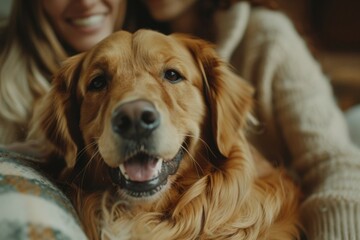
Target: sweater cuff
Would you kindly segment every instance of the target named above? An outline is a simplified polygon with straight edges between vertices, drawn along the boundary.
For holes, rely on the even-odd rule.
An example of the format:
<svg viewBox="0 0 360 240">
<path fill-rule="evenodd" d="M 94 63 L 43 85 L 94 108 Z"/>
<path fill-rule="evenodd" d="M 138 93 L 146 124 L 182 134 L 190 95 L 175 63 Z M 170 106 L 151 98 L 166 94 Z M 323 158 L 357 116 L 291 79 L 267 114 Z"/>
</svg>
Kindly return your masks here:
<svg viewBox="0 0 360 240">
<path fill-rule="evenodd" d="M 342 240 L 360 239 L 360 200 L 339 198 L 335 196 L 326 196 L 322 194 L 316 194 L 305 200 L 301 208 L 301 220 L 308 240 L 335 240 L 344 239 Z"/>
</svg>

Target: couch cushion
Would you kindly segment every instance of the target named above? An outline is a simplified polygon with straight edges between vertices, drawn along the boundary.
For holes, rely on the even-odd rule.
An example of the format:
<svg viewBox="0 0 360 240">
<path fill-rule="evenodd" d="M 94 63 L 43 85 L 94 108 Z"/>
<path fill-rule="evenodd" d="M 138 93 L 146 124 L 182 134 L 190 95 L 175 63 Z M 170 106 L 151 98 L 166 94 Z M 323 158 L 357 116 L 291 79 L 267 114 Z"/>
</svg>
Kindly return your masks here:
<svg viewBox="0 0 360 240">
<path fill-rule="evenodd" d="M 36 164 L 32 163 L 33 159 L 30 157 L 11 152 L 0 150 L 0 239 L 75 239 L 80 240 L 86 238 L 71 202 L 53 182 L 38 170 L 36 170 Z"/>
</svg>

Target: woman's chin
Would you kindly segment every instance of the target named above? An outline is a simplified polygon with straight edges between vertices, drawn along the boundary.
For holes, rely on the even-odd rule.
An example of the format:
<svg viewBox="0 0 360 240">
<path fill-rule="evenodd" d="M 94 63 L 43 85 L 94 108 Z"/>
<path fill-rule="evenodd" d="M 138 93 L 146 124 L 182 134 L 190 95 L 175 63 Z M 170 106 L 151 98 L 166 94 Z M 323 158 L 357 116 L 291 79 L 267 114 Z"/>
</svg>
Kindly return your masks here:
<svg viewBox="0 0 360 240">
<path fill-rule="evenodd" d="M 104 32 L 99 34 L 94 34 L 82 36 L 76 37 L 78 38 L 71 40 L 73 41 L 68 41 L 70 46 L 77 52 L 81 52 L 86 51 L 93 47 L 94 46 L 102 40 L 111 34 L 111 32 L 108 33 Z"/>
</svg>

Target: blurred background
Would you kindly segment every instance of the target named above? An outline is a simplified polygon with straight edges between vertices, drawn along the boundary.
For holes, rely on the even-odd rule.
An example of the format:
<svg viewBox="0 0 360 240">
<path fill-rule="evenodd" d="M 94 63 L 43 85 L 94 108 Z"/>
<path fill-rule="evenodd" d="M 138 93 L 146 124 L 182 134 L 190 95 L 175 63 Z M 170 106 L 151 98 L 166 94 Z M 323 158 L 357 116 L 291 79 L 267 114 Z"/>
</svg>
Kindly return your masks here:
<svg viewBox="0 0 360 240">
<path fill-rule="evenodd" d="M 3 19 L 8 15 L 11 5 L 12 0 L 0 0 L 0 18 Z"/>
<path fill-rule="evenodd" d="M 314 55 L 323 66 L 323 71 L 328 75 L 341 108 L 345 110 L 360 102 L 360 0 L 277 0 L 279 4 L 279 8 L 289 16 L 297 27 L 299 31 L 307 41 L 313 50 Z M 12 0 L 0 0 L 0 20 L 5 20 L 9 13 Z"/>
<path fill-rule="evenodd" d="M 331 82 L 340 105 L 343 110 L 346 110 L 357 103 L 360 103 L 360 0 L 278 0 L 281 9 L 289 15 L 297 26 L 300 32 L 314 48 L 314 56 L 321 62 L 324 71 L 328 76 Z"/>
</svg>

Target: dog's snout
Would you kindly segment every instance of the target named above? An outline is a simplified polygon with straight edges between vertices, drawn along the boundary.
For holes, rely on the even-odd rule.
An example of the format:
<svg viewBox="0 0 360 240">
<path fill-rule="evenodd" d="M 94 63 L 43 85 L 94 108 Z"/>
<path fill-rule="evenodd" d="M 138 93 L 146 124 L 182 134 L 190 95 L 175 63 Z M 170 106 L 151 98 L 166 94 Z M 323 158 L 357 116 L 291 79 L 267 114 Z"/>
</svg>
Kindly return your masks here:
<svg viewBox="0 0 360 240">
<path fill-rule="evenodd" d="M 160 116 L 154 105 L 150 102 L 145 100 L 135 100 L 121 105 L 115 109 L 112 119 L 112 123 L 113 131 L 118 134 L 122 137 L 129 139 L 136 139 L 145 137 L 149 135 L 159 126 L 160 122 Z"/>
</svg>

